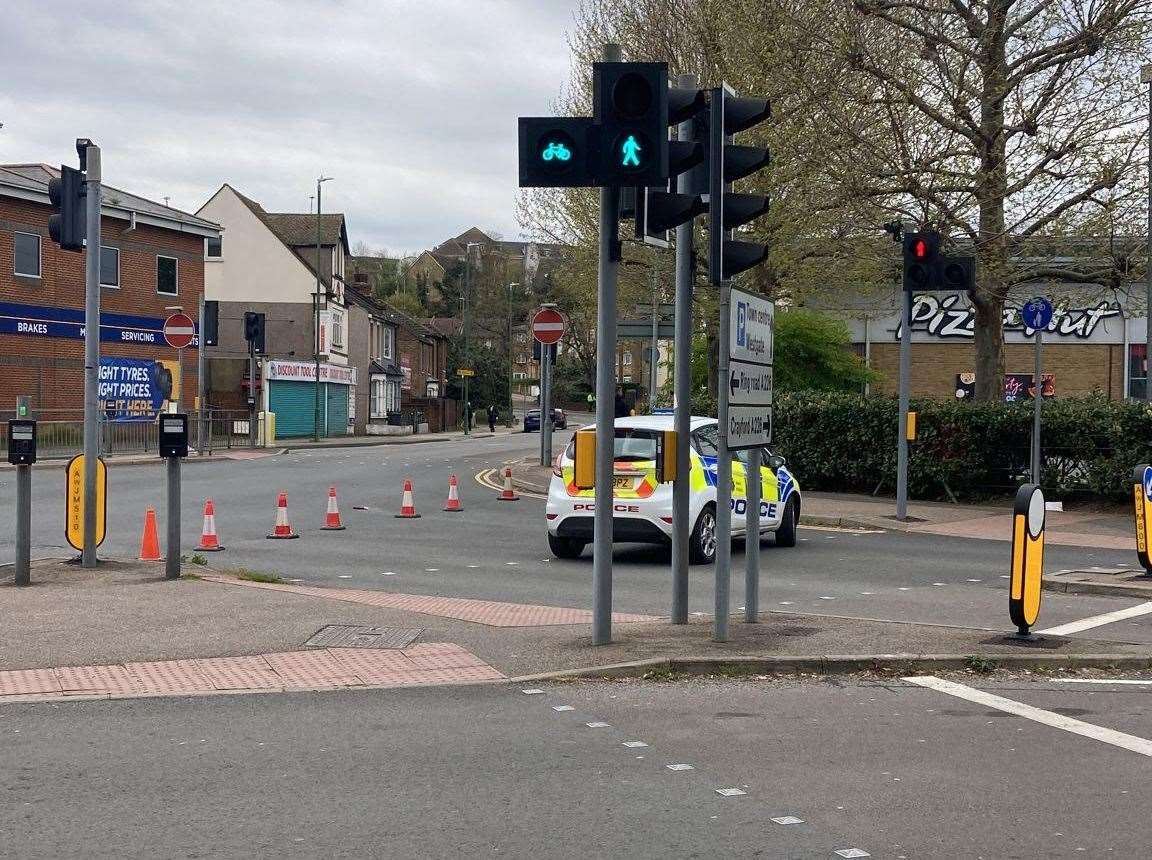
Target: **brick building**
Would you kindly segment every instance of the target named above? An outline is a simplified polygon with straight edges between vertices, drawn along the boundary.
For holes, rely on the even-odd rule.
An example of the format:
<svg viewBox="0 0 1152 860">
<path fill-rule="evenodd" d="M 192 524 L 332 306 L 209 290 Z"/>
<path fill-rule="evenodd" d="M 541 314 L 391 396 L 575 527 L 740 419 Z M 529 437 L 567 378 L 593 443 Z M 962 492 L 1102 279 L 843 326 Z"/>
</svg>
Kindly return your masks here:
<svg viewBox="0 0 1152 860">
<path fill-rule="evenodd" d="M 183 351 L 183 369 L 176 367 L 176 351 L 167 346 L 162 335 L 163 322 L 175 305 L 196 319 L 204 284 L 205 239 L 219 239 L 220 229 L 215 223 L 111 187 L 103 186 L 101 234 L 101 337 L 102 379 L 117 367 L 141 367 L 149 376 L 149 392 L 143 401 L 107 401 L 108 418 L 148 418 L 170 398 L 189 411 L 195 407 L 198 390 L 196 345 Z M 83 409 L 83 354 L 85 253 L 63 251 L 49 238 L 48 221 L 52 213 L 47 192 L 48 181 L 59 174 L 55 168 L 38 164 L 0 165 L 0 412 L 13 408 L 17 395 L 28 395 L 43 418 L 79 418 Z"/>
</svg>

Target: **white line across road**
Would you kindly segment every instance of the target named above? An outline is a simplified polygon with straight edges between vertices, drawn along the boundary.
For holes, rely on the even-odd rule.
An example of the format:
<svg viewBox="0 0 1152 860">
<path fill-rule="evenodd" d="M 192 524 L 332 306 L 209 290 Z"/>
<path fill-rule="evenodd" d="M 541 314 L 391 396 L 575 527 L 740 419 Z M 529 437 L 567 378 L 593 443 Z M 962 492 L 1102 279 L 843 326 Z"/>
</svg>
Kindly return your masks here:
<svg viewBox="0 0 1152 860">
<path fill-rule="evenodd" d="M 1056 728 L 1147 756 L 1152 758 L 1152 741 L 1089 723 L 1012 700 L 967 686 L 932 676 L 904 677 L 907 682 Z"/>
<path fill-rule="evenodd" d="M 1035 631 L 1040 634 L 1057 635 L 1068 635 L 1119 621 L 1152 613 L 1152 601 L 1142 603 L 1123 609 L 1083 619 L 1043 630 Z"/>
</svg>

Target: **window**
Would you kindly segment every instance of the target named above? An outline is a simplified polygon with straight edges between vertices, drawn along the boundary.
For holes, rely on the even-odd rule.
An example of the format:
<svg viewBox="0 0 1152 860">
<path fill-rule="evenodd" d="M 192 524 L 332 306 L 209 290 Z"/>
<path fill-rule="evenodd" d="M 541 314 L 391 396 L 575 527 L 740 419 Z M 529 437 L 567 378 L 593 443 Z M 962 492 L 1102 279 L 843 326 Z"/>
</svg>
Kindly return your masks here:
<svg viewBox="0 0 1152 860">
<path fill-rule="evenodd" d="M 212 259 L 218 259 L 222 257 L 222 238 L 218 236 L 216 237 L 208 237 L 206 240 L 206 257 Z"/>
<path fill-rule="evenodd" d="M 367 273 L 361 272 L 356 272 L 353 276 L 354 283 L 361 284 L 368 284 L 369 281 Z"/>
<path fill-rule="evenodd" d="M 332 324 L 332 345 L 336 348 L 344 348 L 343 325 L 343 321 L 342 314 L 333 311 L 331 316 Z"/>
<path fill-rule="evenodd" d="M 157 255 L 156 273 L 157 283 L 156 290 L 158 294 L 173 295 L 178 295 L 178 262 L 176 258 Z"/>
<path fill-rule="evenodd" d="M 519 354 L 516 358 L 516 364 L 527 364 L 527 356 L 524 354 Z"/>
<path fill-rule="evenodd" d="M 633 363 L 633 357 L 631 352 L 623 352 L 622 362 L 624 366 L 631 366 Z"/>
<path fill-rule="evenodd" d="M 41 237 L 37 235 L 17 232 L 14 236 L 14 274 L 28 277 L 41 278 Z"/>
<path fill-rule="evenodd" d="M 101 249 L 100 272 L 100 286 L 115 288 L 120 288 L 120 251 L 116 248 L 102 245 Z"/>
<path fill-rule="evenodd" d="M 394 330 L 389 325 L 382 325 L 383 347 L 381 356 L 386 359 L 390 359 L 393 357 L 394 345 Z"/>
<path fill-rule="evenodd" d="M 1145 359 L 1146 344 L 1129 344 L 1129 386 L 1128 397 L 1143 400 L 1147 383 L 1147 363 Z"/>
<path fill-rule="evenodd" d="M 370 418 L 374 419 L 386 417 L 388 409 L 387 396 L 387 390 L 388 386 L 386 380 L 382 378 L 374 378 L 371 383 L 371 391 Z"/>
<path fill-rule="evenodd" d="M 701 456 L 714 457 L 718 456 L 719 439 L 717 425 L 710 425 L 700 429 L 693 434 L 693 438 L 695 442 L 696 449 Z"/>
</svg>

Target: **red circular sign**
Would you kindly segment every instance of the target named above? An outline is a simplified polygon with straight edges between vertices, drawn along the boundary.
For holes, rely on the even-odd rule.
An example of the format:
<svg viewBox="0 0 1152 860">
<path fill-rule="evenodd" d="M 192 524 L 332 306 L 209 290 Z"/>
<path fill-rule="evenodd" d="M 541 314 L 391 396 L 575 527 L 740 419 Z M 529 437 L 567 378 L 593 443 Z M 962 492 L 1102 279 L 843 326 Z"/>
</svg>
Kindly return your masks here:
<svg viewBox="0 0 1152 860">
<path fill-rule="evenodd" d="M 565 329 L 565 321 L 563 315 L 553 308 L 540 308 L 533 316 L 531 325 L 533 337 L 538 341 L 544 344 L 553 344 L 558 342 L 563 336 Z"/>
<path fill-rule="evenodd" d="M 165 320 L 163 331 L 165 339 L 169 346 L 176 349 L 181 349 L 187 347 L 192 343 L 195 333 L 195 323 L 188 315 L 181 313 L 175 313 Z"/>
</svg>

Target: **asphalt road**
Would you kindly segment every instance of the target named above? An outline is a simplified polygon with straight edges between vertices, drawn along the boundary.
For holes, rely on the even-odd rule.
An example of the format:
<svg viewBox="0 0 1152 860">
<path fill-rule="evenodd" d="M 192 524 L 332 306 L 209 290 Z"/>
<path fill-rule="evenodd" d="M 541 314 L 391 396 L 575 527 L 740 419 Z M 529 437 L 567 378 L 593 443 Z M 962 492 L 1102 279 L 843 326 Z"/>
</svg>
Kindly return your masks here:
<svg viewBox="0 0 1152 860">
<path fill-rule="evenodd" d="M 777 858 L 995 858 L 1144 856 L 1152 833 L 1145 807 L 1147 754 L 903 681 L 693 681 L 678 683 L 564 684 L 528 696 L 516 685 L 314 694 L 288 694 L 0 706 L 0 857 L 438 857 L 453 856 L 582 857 L 755 856 Z M 962 683 L 1035 707 L 1057 722 L 1063 715 L 1145 739 L 1152 736 L 1149 687 L 1085 686 L 1021 679 L 989 681 L 966 675 Z"/>
<path fill-rule="evenodd" d="M 539 446 L 536 433 L 400 446 L 295 451 L 261 460 L 190 463 L 183 468 L 185 553 L 191 553 L 200 534 L 203 499 L 214 498 L 219 536 L 227 551 L 209 557 L 212 565 L 268 570 L 304 582 L 587 608 L 591 593 L 591 552 L 575 562 L 552 559 L 546 545 L 542 500 L 526 497 L 515 503 L 497 502 L 494 491 L 476 484 L 473 476 L 510 458 L 528 456 Z M 799 546 L 785 550 L 763 541 L 761 609 L 967 626 L 1001 631 L 1007 628 L 1008 543 L 892 532 L 867 534 L 802 527 Z M 123 466 L 109 469 L 109 538 L 100 552 L 112 557 L 135 557 L 146 505 L 156 506 L 164 539 L 164 476 L 160 466 Z M 616 610 L 666 615 L 670 610 L 669 553 L 659 548 L 622 544 L 615 551 L 614 593 Z M 63 540 L 63 473 L 58 470 L 36 470 L 34 477 L 33 557 L 71 555 Z M 1135 605 L 1138 600 L 1046 594 L 1039 626 L 1053 626 Z M 1046 569 L 1131 565 L 1130 552 L 1049 546 L 1046 553 Z M 1077 635 L 1152 644 L 1152 614 L 1105 625 Z M 1 477 L 0 562 L 13 558 L 12 478 Z M 288 491 L 291 524 L 302 535 L 298 541 L 269 541 L 278 491 Z M 712 569 L 696 566 L 691 575 L 690 610 L 700 613 L 712 612 Z M 329 485 L 337 485 L 346 532 L 321 532 Z M 396 520 L 404 477 L 412 477 L 420 520 Z M 738 542 L 733 559 L 732 609 L 743 605 L 743 548 Z M 465 513 L 442 513 L 450 474 L 458 475 Z M 557 449 L 568 437 L 558 433 Z"/>
</svg>

